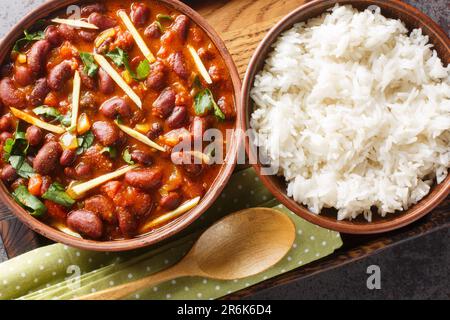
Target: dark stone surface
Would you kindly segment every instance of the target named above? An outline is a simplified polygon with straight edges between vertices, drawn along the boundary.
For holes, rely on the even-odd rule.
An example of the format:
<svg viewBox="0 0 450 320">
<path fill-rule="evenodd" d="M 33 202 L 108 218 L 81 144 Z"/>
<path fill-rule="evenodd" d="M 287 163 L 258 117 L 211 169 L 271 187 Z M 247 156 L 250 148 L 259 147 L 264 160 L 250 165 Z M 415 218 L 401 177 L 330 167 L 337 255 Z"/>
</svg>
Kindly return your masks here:
<svg viewBox="0 0 450 320">
<path fill-rule="evenodd" d="M 249 299 L 382 299 L 450 299 L 450 229 L 443 229 L 426 236 L 406 241 L 370 257 L 354 263 L 295 282 L 261 291 L 254 295 Z M 368 280 L 367 268 L 372 265 L 379 265 L 381 277 L 381 289 L 369 290 L 366 285 Z"/>
<path fill-rule="evenodd" d="M 5 251 L 3 243 L 1 237 L 0 238 L 0 263 L 1 263 L 7 260 L 7 255 Z"/>
</svg>

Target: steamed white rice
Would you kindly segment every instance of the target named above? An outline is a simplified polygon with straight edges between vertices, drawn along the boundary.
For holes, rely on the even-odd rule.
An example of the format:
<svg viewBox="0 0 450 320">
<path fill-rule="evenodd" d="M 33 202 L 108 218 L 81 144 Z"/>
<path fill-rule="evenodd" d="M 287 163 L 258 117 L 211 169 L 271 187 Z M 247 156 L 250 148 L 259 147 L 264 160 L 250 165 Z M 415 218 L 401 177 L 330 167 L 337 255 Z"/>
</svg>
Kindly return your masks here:
<svg viewBox="0 0 450 320">
<path fill-rule="evenodd" d="M 450 67 L 444 66 L 419 28 L 409 33 L 401 21 L 385 18 L 378 9 L 360 12 L 350 6 L 336 6 L 329 12 L 306 23 L 300 23 L 282 34 L 274 45 L 263 69 L 256 77 L 251 95 L 256 105 L 250 123 L 256 132 L 255 143 L 267 153 L 271 162 L 279 165 L 278 173 L 286 178 L 288 195 L 306 206 L 313 212 L 319 214 L 324 206 L 338 209 L 338 219 L 352 219 L 363 213 L 371 221 L 371 208 L 376 207 L 381 216 L 408 208 L 429 193 L 431 184 L 445 180 L 450 162 Z"/>
</svg>

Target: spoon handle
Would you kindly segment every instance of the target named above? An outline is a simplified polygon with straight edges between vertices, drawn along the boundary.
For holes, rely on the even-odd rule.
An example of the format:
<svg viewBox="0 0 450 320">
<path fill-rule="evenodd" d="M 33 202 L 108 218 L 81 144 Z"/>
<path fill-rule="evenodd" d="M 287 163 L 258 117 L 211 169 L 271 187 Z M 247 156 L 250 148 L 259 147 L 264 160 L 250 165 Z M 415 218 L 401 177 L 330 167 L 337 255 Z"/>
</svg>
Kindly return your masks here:
<svg viewBox="0 0 450 320">
<path fill-rule="evenodd" d="M 165 281 L 177 278 L 183 276 L 187 275 L 180 266 L 180 263 L 170 268 L 144 278 L 128 283 L 108 289 L 90 294 L 75 298 L 77 300 L 111 300 L 120 299 L 140 290 L 144 289 Z"/>
</svg>

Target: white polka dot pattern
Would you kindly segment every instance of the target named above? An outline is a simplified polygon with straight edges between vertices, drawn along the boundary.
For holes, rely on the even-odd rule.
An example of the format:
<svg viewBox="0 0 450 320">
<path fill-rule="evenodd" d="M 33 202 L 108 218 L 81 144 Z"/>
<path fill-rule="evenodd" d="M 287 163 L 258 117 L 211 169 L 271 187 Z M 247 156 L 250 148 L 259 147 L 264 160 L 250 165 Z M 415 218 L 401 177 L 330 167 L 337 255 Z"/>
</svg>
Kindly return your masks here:
<svg viewBox="0 0 450 320">
<path fill-rule="evenodd" d="M 170 244 L 151 250 L 146 249 L 125 253 L 103 253 L 84 251 L 57 244 L 35 250 L 0 265 L 0 299 L 20 298 L 25 299 L 68 299 L 88 293 L 95 292 L 141 278 L 164 269 L 179 261 L 192 245 L 197 236 L 199 228 L 204 228 L 228 213 L 248 207 L 263 206 L 270 206 L 290 216 L 296 225 L 297 237 L 288 255 L 277 265 L 263 273 L 242 280 L 223 281 L 201 278 L 181 278 L 165 282 L 153 287 L 132 294 L 128 299 L 214 299 L 265 280 L 303 265 L 329 254 L 341 246 L 342 242 L 338 233 L 317 227 L 292 214 L 288 209 L 274 201 L 273 197 L 259 181 L 252 168 L 234 174 L 221 196 L 211 208 L 203 215 L 204 220 L 195 222 L 187 236 L 173 240 Z"/>
</svg>

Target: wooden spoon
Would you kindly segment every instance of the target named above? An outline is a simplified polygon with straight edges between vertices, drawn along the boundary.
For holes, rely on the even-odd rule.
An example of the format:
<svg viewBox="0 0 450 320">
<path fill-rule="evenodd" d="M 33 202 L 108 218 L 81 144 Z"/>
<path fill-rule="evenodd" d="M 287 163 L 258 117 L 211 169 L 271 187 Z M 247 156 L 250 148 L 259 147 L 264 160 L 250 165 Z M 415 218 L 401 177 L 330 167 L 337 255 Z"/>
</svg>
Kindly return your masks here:
<svg viewBox="0 0 450 320">
<path fill-rule="evenodd" d="M 123 298 L 135 292 L 168 280 L 186 276 L 198 276 L 222 280 L 240 279 L 254 275 L 264 271 L 279 262 L 289 251 L 295 239 L 295 227 L 292 221 L 285 215 L 277 210 L 266 208 L 251 208 L 234 213 L 218 221 L 203 233 L 189 252 L 179 263 L 168 269 L 136 281 L 80 297 L 79 300 L 107 300 Z"/>
</svg>

